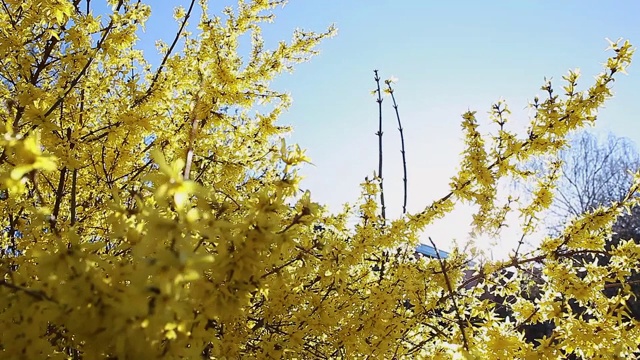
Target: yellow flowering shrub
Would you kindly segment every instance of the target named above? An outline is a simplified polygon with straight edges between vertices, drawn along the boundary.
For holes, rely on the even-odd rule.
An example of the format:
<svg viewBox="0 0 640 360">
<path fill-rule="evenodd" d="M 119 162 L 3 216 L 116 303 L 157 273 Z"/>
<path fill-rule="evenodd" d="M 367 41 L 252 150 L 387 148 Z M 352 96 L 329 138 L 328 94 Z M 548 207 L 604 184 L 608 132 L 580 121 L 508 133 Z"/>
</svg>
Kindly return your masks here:
<svg viewBox="0 0 640 360">
<path fill-rule="evenodd" d="M 210 15 L 204 0 L 174 12 L 178 32 L 172 44 L 159 43 L 161 64 L 153 69 L 136 46 L 136 33 L 150 15 L 150 6 L 139 1 L 109 0 L 113 13 L 99 18 L 85 0 L 4 0 L 0 12 L 0 84 L 2 131 L 0 161 L 0 329 L 0 357 L 4 359 L 72 358 L 76 359 L 319 358 L 501 358 L 554 359 L 572 354 L 585 358 L 629 358 L 640 342 L 640 328 L 624 307 L 631 294 L 624 280 L 640 259 L 640 246 L 627 240 L 605 251 L 605 241 L 617 216 L 637 202 L 640 174 L 625 200 L 573 220 L 558 237 L 545 239 L 538 250 L 501 261 L 471 265 L 464 253 L 455 251 L 446 259 L 414 259 L 413 250 L 423 229 L 462 202 L 479 205 L 473 226 L 479 232 L 498 231 L 509 211 L 521 211 L 524 233 L 531 232 L 540 213 L 550 206 L 555 173 L 539 179 L 530 203 L 501 204 L 497 184 L 500 179 L 531 177 L 518 166 L 534 156 L 556 154 L 571 131 L 595 121 L 597 109 L 611 96 L 611 81 L 629 65 L 633 50 L 628 42 L 612 42 L 613 53 L 593 85 L 582 92 L 577 89 L 578 72 L 569 72 L 563 96 L 555 94 L 549 82 L 542 87 L 548 96 L 533 103 L 535 114 L 525 136 L 508 131 L 506 104 L 494 104 L 491 118 L 501 129 L 493 138 L 480 133 L 474 111 L 462 115 L 466 146 L 458 174 L 451 180 L 451 192 L 414 214 L 387 222 L 380 216 L 377 201 L 378 179 L 364 181 L 358 205 L 332 215 L 299 189 L 298 167 L 309 160 L 299 147 L 286 144 L 281 136 L 289 130 L 275 122 L 289 104 L 289 97 L 268 87 L 271 79 L 314 54 L 316 44 L 334 33 L 332 28 L 320 33 L 297 30 L 290 41 L 267 50 L 260 35 L 261 23 L 274 20 L 269 11 L 282 1 L 242 1 L 219 16 Z M 553 321 L 550 336 L 528 342 L 523 327 Z M 524 294 L 534 264 L 543 278 L 537 297 Z M 585 261 L 577 267 L 575 255 L 607 252 L 611 260 L 606 264 Z M 502 295 L 512 314 L 504 317 L 487 293 Z M 248 33 L 252 40 L 249 56 L 240 56 L 239 39 Z M 197 6 L 203 11 L 194 34 L 186 30 Z M 605 282 L 622 288 L 613 297 L 603 295 Z M 575 301 L 588 310 L 579 313 L 571 311 Z M 353 215 L 361 220 L 353 228 L 346 223 Z"/>
</svg>

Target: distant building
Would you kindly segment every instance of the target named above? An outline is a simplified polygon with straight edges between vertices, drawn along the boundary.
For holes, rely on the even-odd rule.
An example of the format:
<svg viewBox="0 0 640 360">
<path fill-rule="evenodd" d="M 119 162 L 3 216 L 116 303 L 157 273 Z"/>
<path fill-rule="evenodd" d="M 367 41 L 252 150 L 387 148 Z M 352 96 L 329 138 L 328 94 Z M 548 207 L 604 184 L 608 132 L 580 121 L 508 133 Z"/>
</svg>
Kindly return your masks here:
<svg viewBox="0 0 640 360">
<path fill-rule="evenodd" d="M 424 244 L 419 244 L 416 249 L 416 255 L 423 256 L 436 259 L 438 254 L 440 258 L 444 259 L 448 257 L 449 253 L 441 250 L 437 250 L 437 254 L 435 248 L 431 246 Z"/>
</svg>

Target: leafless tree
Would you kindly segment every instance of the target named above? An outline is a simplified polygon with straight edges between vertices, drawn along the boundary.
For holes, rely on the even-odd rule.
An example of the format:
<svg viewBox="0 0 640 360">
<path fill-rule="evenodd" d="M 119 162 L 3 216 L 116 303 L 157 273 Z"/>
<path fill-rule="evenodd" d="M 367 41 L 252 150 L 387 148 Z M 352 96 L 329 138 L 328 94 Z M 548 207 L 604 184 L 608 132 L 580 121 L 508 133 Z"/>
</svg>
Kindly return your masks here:
<svg viewBox="0 0 640 360">
<path fill-rule="evenodd" d="M 627 193 L 633 181 L 633 174 L 640 170 L 640 153 L 634 144 L 630 139 L 610 134 L 603 138 L 584 130 L 570 138 L 569 147 L 559 152 L 558 157 L 562 162 L 560 176 L 557 183 L 554 200 L 545 219 L 548 232 L 552 235 L 558 235 L 564 228 L 568 220 L 581 215 L 603 205 L 622 200 Z M 613 226 L 613 233 L 605 246 L 608 251 L 622 240 L 633 239 L 636 243 L 640 243 L 640 206 L 636 206 L 627 214 L 621 215 Z M 631 317 L 640 321 L 640 268 L 630 269 L 630 273 L 623 281 L 628 287 L 624 290 L 620 283 L 607 283 L 605 289 L 606 296 L 613 296 L 622 291 L 629 291 L 634 295 L 626 303 Z M 607 255 L 579 255 L 574 258 L 576 265 L 595 261 L 594 257 L 598 257 L 598 264 L 605 265 L 611 258 Z M 537 159 L 528 164 L 525 169 L 536 173 L 541 176 L 548 172 L 545 166 L 547 159 Z M 540 338 L 553 327 L 552 323 L 531 330 L 533 338 Z M 580 309 L 573 304 L 573 312 L 579 315 L 586 309 Z M 525 190 L 533 190 L 526 184 L 514 184 L 518 186 L 523 186 Z"/>
<path fill-rule="evenodd" d="M 640 170 L 640 154 L 631 140 L 610 134 L 602 140 L 592 133 L 581 132 L 571 140 L 571 146 L 558 154 L 563 163 L 562 174 L 558 182 L 556 199 L 551 209 L 556 227 L 551 226 L 551 231 L 557 231 L 567 219 L 590 211 L 599 206 L 622 200 L 632 184 L 634 173 Z M 608 250 L 623 240 L 633 239 L 636 243 L 640 243 L 640 207 L 636 206 L 627 214 L 621 215 L 613 226 L 613 234 L 605 246 Z M 631 273 L 625 280 L 634 296 L 626 302 L 631 316 L 640 320 L 640 269 L 630 269 Z M 616 294 L 623 289 L 613 283 L 604 290 L 609 297 Z M 603 264 L 609 262 L 609 256 L 599 256 L 599 263 Z M 575 260 L 579 262 L 594 260 L 587 257 Z"/>
<path fill-rule="evenodd" d="M 561 170 L 562 174 L 558 181 L 555 200 L 550 209 L 550 230 L 557 231 L 568 218 L 581 215 L 601 205 L 606 205 L 622 199 L 629 189 L 633 178 L 632 174 L 640 169 L 640 154 L 632 141 L 627 138 L 610 134 L 604 139 L 599 139 L 595 134 L 586 131 L 579 133 L 570 140 L 570 147 L 560 152 L 559 157 L 563 162 Z M 640 234 L 640 209 L 635 208 L 631 215 L 622 216 L 614 227 L 614 231 L 623 232 L 627 237 L 633 233 Z M 540 165 L 534 164 L 534 168 Z"/>
</svg>

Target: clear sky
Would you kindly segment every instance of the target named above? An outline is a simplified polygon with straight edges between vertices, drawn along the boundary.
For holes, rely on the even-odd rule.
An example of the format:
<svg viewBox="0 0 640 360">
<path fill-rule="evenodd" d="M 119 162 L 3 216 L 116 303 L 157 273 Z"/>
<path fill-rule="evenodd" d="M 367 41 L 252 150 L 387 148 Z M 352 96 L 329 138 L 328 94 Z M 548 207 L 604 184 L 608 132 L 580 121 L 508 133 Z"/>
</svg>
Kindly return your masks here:
<svg viewBox="0 0 640 360">
<path fill-rule="evenodd" d="M 586 89 L 610 53 L 603 51 L 608 45 L 605 39 L 627 38 L 636 46 L 640 45 L 640 1 L 536 1 L 530 0 L 508 1 L 346 0 L 292 0 L 285 8 L 276 10 L 277 20 L 264 28 L 267 45 L 289 38 L 295 27 L 321 31 L 333 22 L 338 28 L 338 35 L 320 45 L 321 54 L 299 67 L 293 75 L 285 75 L 274 82 L 275 88 L 290 92 L 294 100 L 292 108 L 280 121 L 295 128 L 290 140 L 306 148 L 314 164 L 303 169 L 303 187 L 310 189 L 315 200 L 337 211 L 342 203 L 355 201 L 359 193 L 359 183 L 377 168 L 377 105 L 370 91 L 374 89 L 373 69 L 379 69 L 382 78 L 397 77 L 396 94 L 405 132 L 409 177 L 409 212 L 415 212 L 447 192 L 449 179 L 455 172 L 461 150 L 460 115 L 468 109 L 477 110 L 480 121 L 487 121 L 486 115 L 492 103 L 503 97 L 511 107 L 515 127 L 524 125 L 528 116 L 526 105 L 537 94 L 545 76 L 554 78 L 557 90 L 561 91 L 562 77 L 569 69 L 580 68 L 584 76 L 578 84 Z M 629 76 L 620 76 L 614 87 L 615 97 L 601 113 L 595 131 L 626 136 L 640 144 L 640 65 L 629 68 Z M 384 100 L 385 190 L 389 216 L 400 216 L 402 197 L 402 169 L 397 127 L 390 100 Z M 153 11 L 142 40 L 150 58 L 154 58 L 153 40 L 159 38 L 170 40 L 177 26 L 171 20 L 171 8 L 176 4 L 189 5 L 187 0 L 174 1 L 150 0 Z M 464 243 L 469 227 L 468 211 L 462 209 L 426 231 L 441 247 L 448 250 L 453 238 Z M 506 232 L 491 252 L 495 256 L 504 256 L 520 235 L 513 229 Z M 234 2 L 217 0 L 210 3 L 211 10 Z"/>
</svg>

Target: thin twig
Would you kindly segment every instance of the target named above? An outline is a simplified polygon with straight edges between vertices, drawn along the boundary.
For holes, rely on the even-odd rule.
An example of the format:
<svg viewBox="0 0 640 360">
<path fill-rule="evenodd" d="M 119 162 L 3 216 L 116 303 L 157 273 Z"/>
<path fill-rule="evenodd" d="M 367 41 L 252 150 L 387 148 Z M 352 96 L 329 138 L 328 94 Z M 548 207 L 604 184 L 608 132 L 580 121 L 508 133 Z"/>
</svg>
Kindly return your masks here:
<svg viewBox="0 0 640 360">
<path fill-rule="evenodd" d="M 64 193 L 64 186 L 67 170 L 66 166 L 61 169 L 60 174 L 58 186 L 56 193 L 56 196 L 53 210 L 51 216 L 50 221 L 50 225 L 54 231 L 56 222 L 58 217 L 61 204 Z"/>
<path fill-rule="evenodd" d="M 460 314 L 460 310 L 457 304 L 456 298 L 454 295 L 453 289 L 447 272 L 446 265 L 446 261 L 440 257 L 439 251 L 437 247 L 431 237 L 428 238 L 435 251 L 436 257 L 440 264 L 445 281 L 452 301 L 455 309 L 455 313 L 458 325 L 460 329 L 463 339 L 464 347 L 468 352 L 469 348 L 468 341 L 466 336 L 464 323 Z"/>
<path fill-rule="evenodd" d="M 190 18 L 195 2 L 195 0 L 191 0 L 190 5 L 187 11 L 179 29 L 176 34 L 167 52 L 163 58 L 161 63 L 154 75 L 148 88 L 143 96 L 134 102 L 134 106 L 140 104 L 146 100 L 151 94 L 167 62 L 169 57 L 172 53 L 179 39 L 183 32 L 189 18 Z"/>
<path fill-rule="evenodd" d="M 77 198 L 77 169 L 73 169 L 72 176 L 71 198 L 70 207 L 70 211 L 71 215 L 70 224 L 73 227 L 75 224 L 76 220 Z"/>
<path fill-rule="evenodd" d="M 386 220 L 384 195 L 383 184 L 383 158 L 382 137 L 383 133 L 382 128 L 383 124 L 382 119 L 382 101 L 383 101 L 380 88 L 380 78 L 378 75 L 378 70 L 374 70 L 374 80 L 376 81 L 378 98 L 375 100 L 378 104 L 379 120 L 379 128 L 376 134 L 378 137 L 379 149 L 379 157 L 378 176 L 380 180 L 380 191 L 381 209 L 381 213 L 383 221 Z"/>
<path fill-rule="evenodd" d="M 4 280 L 0 279 L 0 285 L 15 291 L 16 292 L 21 292 L 26 294 L 36 299 L 41 301 L 45 300 L 50 301 L 55 303 L 56 301 L 45 293 L 44 291 L 38 290 L 34 290 L 24 287 L 13 284 Z"/>
<path fill-rule="evenodd" d="M 71 196 L 70 203 L 70 225 L 74 227 L 76 220 L 77 196 L 77 173 L 78 169 L 74 168 L 72 172 Z M 70 148 L 72 151 L 75 147 L 75 142 L 71 140 L 72 131 L 70 127 L 67 130 L 67 139 L 70 143 Z M 83 102 L 81 102 L 80 107 L 80 123 L 82 123 Z"/>
<path fill-rule="evenodd" d="M 77 217 L 77 173 L 78 169 L 74 167 L 72 174 L 71 201 L 70 199 L 70 225 L 73 226 L 75 225 Z M 82 126 L 83 124 L 84 102 L 84 89 L 81 89 L 80 98 L 79 124 Z M 67 128 L 67 138 L 70 143 L 70 149 L 74 149 L 75 145 L 75 141 L 71 141 L 71 128 Z M 87 15 L 89 8 L 89 0 L 87 0 Z"/>
<path fill-rule="evenodd" d="M 404 186 L 403 209 L 403 215 L 406 213 L 407 199 L 408 194 L 407 189 L 407 166 L 405 150 L 405 145 L 403 131 L 399 114 L 398 107 L 394 94 L 394 90 L 391 86 L 391 82 L 392 81 L 388 80 L 384 82 L 387 84 L 389 93 L 393 102 L 393 107 L 395 111 L 398 123 L 398 129 L 400 134 L 401 144 L 401 150 L 403 165 L 403 182 Z"/>
<path fill-rule="evenodd" d="M 45 118 L 49 116 L 62 103 L 67 96 L 76 86 L 85 74 L 95 59 L 95 56 L 91 56 L 87 62 L 81 70 L 71 82 L 69 86 L 64 92 L 45 113 L 43 116 Z M 99 40 L 96 45 L 95 52 L 96 55 L 102 48 L 107 38 L 114 26 L 114 22 L 112 17 L 109 23 L 107 27 L 106 27 L 102 36 Z M 121 0 L 118 2 L 115 12 L 119 11 L 123 4 L 123 0 Z"/>
<path fill-rule="evenodd" d="M 59 42 L 58 38 L 52 37 L 48 41 L 44 48 L 41 61 L 39 62 L 36 61 L 36 68 L 29 78 L 29 83 L 35 86 L 38 82 L 40 75 L 48 65 L 47 60 L 50 58 L 51 54 L 55 47 Z M 13 127 L 17 129 L 25 109 L 24 105 L 18 105 L 15 118 L 13 122 Z"/>
</svg>

